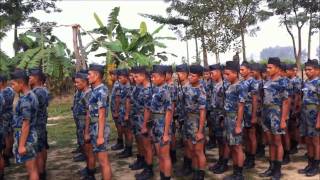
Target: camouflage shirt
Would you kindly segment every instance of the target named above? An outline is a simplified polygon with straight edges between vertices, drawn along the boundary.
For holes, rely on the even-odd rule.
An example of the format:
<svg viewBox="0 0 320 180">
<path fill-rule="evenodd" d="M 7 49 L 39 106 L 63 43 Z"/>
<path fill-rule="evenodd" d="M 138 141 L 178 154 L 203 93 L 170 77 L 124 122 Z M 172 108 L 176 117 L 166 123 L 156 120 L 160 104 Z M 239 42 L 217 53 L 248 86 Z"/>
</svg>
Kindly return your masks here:
<svg viewBox="0 0 320 180">
<path fill-rule="evenodd" d="M 279 78 L 275 80 L 269 80 L 265 81 L 263 89 L 264 89 L 264 93 L 263 104 L 266 105 L 275 105 L 280 106 L 282 105 L 282 101 L 288 98 L 288 85 L 286 80 L 282 78 Z"/>
<path fill-rule="evenodd" d="M 222 87 L 224 86 L 222 85 L 226 85 L 222 82 L 224 81 L 221 81 L 217 83 L 214 83 L 213 92 L 212 91 L 211 102 L 210 100 L 211 104 L 211 107 L 215 110 L 223 110 L 224 106 L 224 89 L 227 89 Z"/>
<path fill-rule="evenodd" d="M 113 85 L 111 93 L 111 98 L 110 107 L 112 112 L 116 111 L 115 110 L 115 103 L 116 95 L 120 89 L 120 84 L 117 80 Z"/>
<path fill-rule="evenodd" d="M 108 108 L 109 104 L 108 103 L 108 89 L 104 84 L 100 84 L 92 89 L 92 91 L 91 95 L 89 99 L 89 108 L 88 106 L 91 122 L 99 117 L 99 109 L 101 108 L 105 108 L 106 112 L 105 110 L 106 116 L 105 116 L 107 119 Z"/>
<path fill-rule="evenodd" d="M 225 93 L 226 95 L 224 108 L 226 112 L 236 113 L 238 110 L 238 103 L 245 103 L 247 99 L 247 92 L 248 92 L 247 88 L 244 84 L 239 81 L 233 84 L 228 84 L 228 86 Z"/>
<path fill-rule="evenodd" d="M 206 102 L 207 104 L 206 98 L 206 94 L 205 89 L 201 84 L 197 87 L 194 87 L 190 85 L 185 88 L 185 106 L 186 112 L 191 113 L 200 113 L 200 110 L 205 109 L 206 109 Z"/>
<path fill-rule="evenodd" d="M 13 118 L 13 103 L 15 95 L 14 90 L 10 87 L 6 87 L 6 88 L 2 90 L 2 94 L 5 102 L 4 103 L 2 117 L 3 119 L 10 120 Z"/>
<path fill-rule="evenodd" d="M 160 86 L 153 86 L 152 89 L 152 97 L 150 105 L 150 107 L 149 107 L 152 113 L 159 113 L 163 114 L 166 113 L 167 110 L 172 110 L 172 102 L 170 93 L 166 84 L 164 84 Z"/>
<path fill-rule="evenodd" d="M 318 77 L 315 78 L 311 80 L 305 80 L 304 85 L 302 89 L 303 93 L 303 104 L 306 105 L 312 105 L 310 104 L 320 105 L 320 78 Z"/>
<path fill-rule="evenodd" d="M 49 93 L 47 89 L 48 88 L 42 87 L 37 87 L 32 90 L 37 97 L 39 105 L 38 108 L 37 121 L 37 125 L 40 127 L 46 126 L 48 115 L 47 108 L 49 104 Z"/>
</svg>

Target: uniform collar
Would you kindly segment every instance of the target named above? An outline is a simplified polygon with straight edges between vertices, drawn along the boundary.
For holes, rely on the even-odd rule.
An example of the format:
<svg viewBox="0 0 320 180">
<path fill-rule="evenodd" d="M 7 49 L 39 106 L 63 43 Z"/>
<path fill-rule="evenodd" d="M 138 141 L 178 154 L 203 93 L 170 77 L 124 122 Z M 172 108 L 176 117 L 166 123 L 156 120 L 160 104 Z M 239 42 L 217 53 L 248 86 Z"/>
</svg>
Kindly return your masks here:
<svg viewBox="0 0 320 180">
<path fill-rule="evenodd" d="M 105 85 L 102 83 L 97 86 L 92 89 L 95 90 Z"/>
</svg>

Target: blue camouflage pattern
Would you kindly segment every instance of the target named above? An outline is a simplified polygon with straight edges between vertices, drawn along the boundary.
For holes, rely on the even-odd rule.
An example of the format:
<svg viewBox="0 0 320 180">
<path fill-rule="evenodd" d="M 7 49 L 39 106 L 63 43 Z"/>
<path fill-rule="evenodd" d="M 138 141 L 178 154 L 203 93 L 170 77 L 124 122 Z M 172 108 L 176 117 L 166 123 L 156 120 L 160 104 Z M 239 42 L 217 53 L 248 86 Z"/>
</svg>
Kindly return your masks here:
<svg viewBox="0 0 320 180">
<path fill-rule="evenodd" d="M 112 113 L 116 112 L 115 111 L 115 104 L 116 94 L 118 94 L 118 92 L 120 89 L 120 85 L 119 81 L 115 81 L 112 88 L 111 92 L 110 101 L 110 108 Z"/>
<path fill-rule="evenodd" d="M 88 88 L 86 91 L 82 92 L 78 102 L 77 103 L 78 111 L 76 115 L 77 120 L 78 124 L 77 132 L 77 136 L 80 145 L 84 145 L 84 131 L 85 127 L 86 113 L 89 107 L 89 101 L 91 94 L 92 91 L 91 88 Z"/>
<path fill-rule="evenodd" d="M 224 110 L 224 90 L 223 85 L 226 87 L 224 82 L 222 81 L 219 82 L 214 84 L 213 90 L 210 103 L 211 103 L 212 110 L 210 113 L 211 118 L 213 123 L 211 124 L 215 135 L 217 137 L 223 137 L 223 128 Z"/>
<path fill-rule="evenodd" d="M 249 128 L 253 127 L 252 126 L 251 120 L 253 112 L 252 113 L 252 108 L 253 96 L 256 95 L 257 97 L 259 90 L 259 85 L 257 81 L 252 77 L 250 77 L 246 80 L 243 80 L 242 82 L 246 88 L 248 92 L 247 98 L 245 104 L 244 111 L 244 115 L 243 119 L 244 123 L 244 127 Z M 256 113 L 255 111 L 254 113 Z"/>
<path fill-rule="evenodd" d="M 2 92 L 4 99 L 5 103 L 4 104 L 3 110 L 4 110 L 1 116 L 2 116 L 1 118 L 3 119 L 4 135 L 5 136 L 6 136 L 10 133 L 13 132 L 12 126 L 13 122 L 13 103 L 15 95 L 15 94 L 14 90 L 10 87 L 7 87 L 3 89 Z"/>
<path fill-rule="evenodd" d="M 4 133 L 3 120 L 0 116 L 0 123 L 1 121 L 0 126 L 0 150 L 1 152 L 4 148 Z M 0 114 L 1 114 L 5 113 L 3 112 L 5 101 L 4 97 L 3 96 L 1 91 L 0 94 Z"/>
<path fill-rule="evenodd" d="M 130 92 L 131 87 L 129 82 L 125 84 L 122 84 L 120 83 L 118 92 L 117 90 L 116 93 L 116 97 L 118 96 L 120 97 L 119 110 L 119 116 L 117 120 L 116 121 L 117 124 L 121 126 L 126 126 L 125 122 L 126 104 L 127 97 L 129 96 L 131 91 Z"/>
</svg>

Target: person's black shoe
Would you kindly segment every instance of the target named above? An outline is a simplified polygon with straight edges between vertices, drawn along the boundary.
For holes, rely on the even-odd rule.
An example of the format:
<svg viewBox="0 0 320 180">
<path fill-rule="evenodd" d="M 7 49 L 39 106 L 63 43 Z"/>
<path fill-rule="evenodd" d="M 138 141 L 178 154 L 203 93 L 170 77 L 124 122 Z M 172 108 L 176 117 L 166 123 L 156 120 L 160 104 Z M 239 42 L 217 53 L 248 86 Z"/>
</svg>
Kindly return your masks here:
<svg viewBox="0 0 320 180">
<path fill-rule="evenodd" d="M 203 170 L 199 170 L 198 177 L 198 179 L 196 180 L 204 180 L 205 175 L 205 171 Z"/>
<path fill-rule="evenodd" d="M 192 174 L 192 160 L 186 157 L 184 157 L 184 160 L 183 165 L 180 170 L 177 171 L 175 175 L 175 176 L 179 177 L 188 176 Z"/>
<path fill-rule="evenodd" d="M 79 162 L 86 161 L 86 156 L 84 154 L 81 153 L 77 155 L 73 158 L 74 163 L 75 162 Z"/>
<path fill-rule="evenodd" d="M 313 160 L 314 159 L 309 157 L 308 159 L 308 163 L 306 167 L 302 169 L 299 169 L 298 172 L 300 174 L 306 174 L 306 173 L 311 167 Z"/>
<path fill-rule="evenodd" d="M 215 169 L 219 168 L 222 164 L 223 160 L 222 157 L 219 157 L 218 161 L 212 166 L 208 168 L 210 169 L 209 170 L 213 172 L 215 171 Z"/>
<path fill-rule="evenodd" d="M 114 150 L 120 150 L 124 148 L 124 146 L 123 139 L 117 139 L 117 143 L 112 146 L 111 149 L 112 150 L 116 151 Z"/>
<path fill-rule="evenodd" d="M 83 180 L 96 180 L 94 175 L 88 175 L 82 178 L 80 179 Z"/>
<path fill-rule="evenodd" d="M 87 175 L 86 175 L 81 179 L 84 180 L 95 180 L 95 175 L 94 175 L 96 171 L 96 169 L 88 169 L 87 167 Z"/>
<path fill-rule="evenodd" d="M 5 167 L 9 167 L 11 165 L 9 156 L 5 155 L 3 157 L 4 161 L 5 165 L 4 163 Z"/>
<path fill-rule="evenodd" d="M 264 172 L 258 175 L 261 177 L 268 177 L 272 176 L 272 175 L 274 168 L 274 161 L 269 161 L 269 165 L 270 164 L 268 169 Z"/>
<path fill-rule="evenodd" d="M 129 168 L 132 170 L 136 170 L 143 169 L 145 165 L 144 157 L 139 155 L 137 155 L 137 158 L 135 162 L 129 165 Z"/>
<path fill-rule="evenodd" d="M 255 167 L 255 155 L 250 154 L 249 153 L 247 157 L 248 161 L 244 164 L 244 168 L 247 169 L 251 169 Z"/>
<path fill-rule="evenodd" d="M 171 161 L 173 165 L 176 164 L 177 161 L 176 150 L 170 150 L 170 153 Z"/>
<path fill-rule="evenodd" d="M 312 177 L 318 174 L 319 170 L 319 164 L 320 160 L 313 160 L 311 167 L 306 173 L 307 178 L 308 177 Z"/>
<path fill-rule="evenodd" d="M 258 146 L 256 154 L 256 157 L 260 158 L 265 157 L 265 146 L 263 145 L 259 145 L 261 146 Z"/>
<path fill-rule="evenodd" d="M 285 151 L 283 157 L 282 165 L 285 165 L 289 164 L 291 160 L 290 161 L 290 156 L 288 151 Z"/>
<path fill-rule="evenodd" d="M 88 168 L 86 167 L 78 171 L 79 175 L 83 177 L 88 176 Z"/>
<path fill-rule="evenodd" d="M 83 152 L 82 151 L 80 146 L 79 146 L 71 152 L 71 153 L 75 154 Z"/>
<path fill-rule="evenodd" d="M 244 180 L 243 171 L 243 167 L 235 166 L 236 168 L 234 179 L 237 180 Z"/>
<path fill-rule="evenodd" d="M 234 165 L 233 168 L 233 174 L 230 175 L 223 178 L 223 180 L 235 180 L 237 173 L 237 169 L 238 171 L 237 166 Z"/>
<path fill-rule="evenodd" d="M 132 147 L 125 147 L 125 151 L 124 149 L 123 153 L 119 154 L 119 158 L 121 159 L 131 157 L 132 155 Z"/>
<path fill-rule="evenodd" d="M 46 180 L 47 179 L 47 175 L 45 170 L 44 172 L 39 174 L 39 180 Z"/>
<path fill-rule="evenodd" d="M 149 166 L 145 168 L 140 174 L 136 174 L 135 176 L 136 180 L 148 180 L 152 178 L 154 174 L 153 175 L 152 165 L 147 165 Z"/>
<path fill-rule="evenodd" d="M 199 172 L 200 172 L 198 169 L 194 169 L 193 172 L 192 176 L 192 180 L 198 180 L 199 176 Z"/>
<path fill-rule="evenodd" d="M 281 176 L 281 167 L 282 163 L 279 161 L 274 161 L 274 169 L 272 174 L 272 178 L 270 179 L 275 180 L 280 180 Z"/>
</svg>

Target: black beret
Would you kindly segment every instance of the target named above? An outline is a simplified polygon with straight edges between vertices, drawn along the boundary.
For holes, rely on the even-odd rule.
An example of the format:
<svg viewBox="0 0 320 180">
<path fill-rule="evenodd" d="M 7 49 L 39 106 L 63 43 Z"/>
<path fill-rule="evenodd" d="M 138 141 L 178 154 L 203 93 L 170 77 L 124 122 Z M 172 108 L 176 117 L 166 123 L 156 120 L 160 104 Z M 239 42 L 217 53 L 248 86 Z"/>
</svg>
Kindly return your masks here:
<svg viewBox="0 0 320 180">
<path fill-rule="evenodd" d="M 0 82 L 2 82 L 7 81 L 7 77 L 4 75 L 0 75 Z"/>
<path fill-rule="evenodd" d="M 251 70 L 260 72 L 261 70 L 261 65 L 258 63 L 252 63 L 251 65 L 250 63 L 250 68 Z"/>
<path fill-rule="evenodd" d="M 176 72 L 189 72 L 189 69 L 187 64 L 180 64 L 182 65 L 177 65 L 176 68 Z"/>
<path fill-rule="evenodd" d="M 260 64 L 260 66 L 261 70 L 259 70 L 263 73 L 265 73 L 267 71 L 267 67 L 266 64 Z"/>
<path fill-rule="evenodd" d="M 305 63 L 305 67 L 308 66 L 314 67 L 315 68 L 319 68 L 319 65 L 318 60 L 314 59 L 313 60 L 307 59 L 309 60 Z"/>
<path fill-rule="evenodd" d="M 202 75 L 204 70 L 204 68 L 200 65 L 191 65 L 189 68 L 190 71 L 189 72 L 193 74 L 195 74 Z"/>
<path fill-rule="evenodd" d="M 83 80 L 88 80 L 88 74 L 87 73 L 83 73 L 79 72 L 75 74 L 74 78 L 85 79 Z"/>
<path fill-rule="evenodd" d="M 243 61 L 241 65 L 242 66 L 246 67 L 250 69 L 251 67 L 250 66 L 251 64 L 249 62 L 245 61 Z"/>
<path fill-rule="evenodd" d="M 132 73 L 146 73 L 147 72 L 146 67 L 147 66 L 134 66 L 136 67 L 132 67 L 131 70 Z"/>
<path fill-rule="evenodd" d="M 11 79 L 14 80 L 21 79 L 25 80 L 28 79 L 28 75 L 26 71 L 24 70 L 18 69 L 14 71 L 15 72 L 10 73 Z"/>
<path fill-rule="evenodd" d="M 239 66 L 238 62 L 232 61 L 227 61 L 226 63 L 225 70 L 230 70 L 238 72 L 239 70 Z"/>
<path fill-rule="evenodd" d="M 209 72 L 210 71 L 209 67 L 204 67 L 203 70 L 204 68 L 204 72 Z"/>
<path fill-rule="evenodd" d="M 153 68 L 152 73 L 158 73 L 165 74 L 167 69 L 167 67 L 163 65 L 153 65 Z"/>
<path fill-rule="evenodd" d="M 281 63 L 280 58 L 276 57 L 269 57 L 268 62 L 268 64 L 272 64 L 280 68 L 281 68 Z"/>
<path fill-rule="evenodd" d="M 297 64 L 287 64 L 286 66 L 286 70 L 294 70 L 294 69 L 296 65 Z"/>
<path fill-rule="evenodd" d="M 96 64 L 90 64 L 89 69 L 89 71 L 96 71 L 102 74 L 103 75 L 104 74 L 105 66 Z"/>
<path fill-rule="evenodd" d="M 285 71 L 287 68 L 287 64 L 283 63 L 280 63 L 280 66 L 279 66 L 282 71 Z"/>
<path fill-rule="evenodd" d="M 44 76 L 44 75 L 42 70 L 38 68 L 33 68 L 28 70 L 28 75 L 31 76 L 40 76 L 40 77 Z"/>
<path fill-rule="evenodd" d="M 166 68 L 166 73 L 173 73 L 173 69 L 171 65 L 167 65 L 165 66 Z"/>
<path fill-rule="evenodd" d="M 128 69 L 118 69 L 117 71 L 117 75 L 120 76 L 129 76 L 129 72 Z"/>
<path fill-rule="evenodd" d="M 221 70 L 222 68 L 223 67 L 219 64 L 214 64 L 209 66 L 210 71 L 217 70 Z"/>
</svg>

